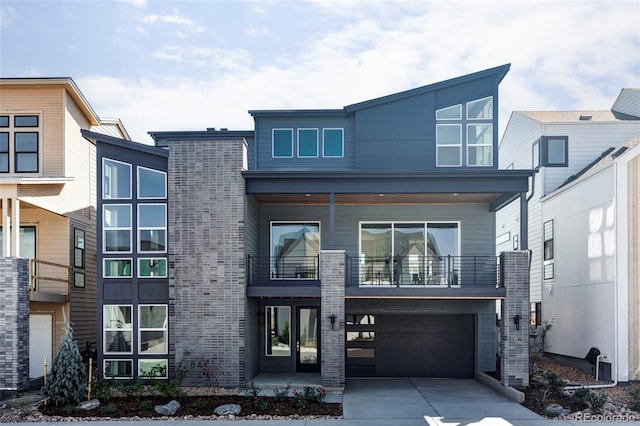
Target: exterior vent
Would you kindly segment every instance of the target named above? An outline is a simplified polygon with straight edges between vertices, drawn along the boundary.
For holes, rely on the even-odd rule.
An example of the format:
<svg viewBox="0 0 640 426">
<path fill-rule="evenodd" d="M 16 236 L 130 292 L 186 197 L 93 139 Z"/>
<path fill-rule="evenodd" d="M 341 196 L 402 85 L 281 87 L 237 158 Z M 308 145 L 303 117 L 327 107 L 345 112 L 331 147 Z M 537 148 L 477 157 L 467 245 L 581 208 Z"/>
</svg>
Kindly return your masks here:
<svg viewBox="0 0 640 426">
<path fill-rule="evenodd" d="M 590 115 L 580 115 L 579 120 L 582 121 L 590 121 L 592 118 L 592 116 Z"/>
<path fill-rule="evenodd" d="M 628 148 L 627 146 L 623 146 L 611 154 L 611 156 L 614 160 L 616 158 L 625 152 Z"/>
</svg>

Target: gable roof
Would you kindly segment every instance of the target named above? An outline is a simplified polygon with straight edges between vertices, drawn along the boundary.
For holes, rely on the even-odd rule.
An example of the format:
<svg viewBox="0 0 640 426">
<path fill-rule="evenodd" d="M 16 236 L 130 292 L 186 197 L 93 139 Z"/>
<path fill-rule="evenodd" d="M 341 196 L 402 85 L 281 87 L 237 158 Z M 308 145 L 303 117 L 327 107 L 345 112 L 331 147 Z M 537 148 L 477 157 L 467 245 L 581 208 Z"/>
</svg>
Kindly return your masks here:
<svg viewBox="0 0 640 426">
<path fill-rule="evenodd" d="M 542 123 L 569 123 L 612 122 L 634 120 L 639 120 L 639 118 L 619 113 L 609 110 L 573 110 L 571 111 L 513 111 L 516 113 Z"/>
<path fill-rule="evenodd" d="M 83 137 L 95 143 L 98 141 L 126 149 L 168 158 L 169 154 L 169 150 L 125 139 L 115 137 L 82 129 L 81 133 Z"/>
</svg>

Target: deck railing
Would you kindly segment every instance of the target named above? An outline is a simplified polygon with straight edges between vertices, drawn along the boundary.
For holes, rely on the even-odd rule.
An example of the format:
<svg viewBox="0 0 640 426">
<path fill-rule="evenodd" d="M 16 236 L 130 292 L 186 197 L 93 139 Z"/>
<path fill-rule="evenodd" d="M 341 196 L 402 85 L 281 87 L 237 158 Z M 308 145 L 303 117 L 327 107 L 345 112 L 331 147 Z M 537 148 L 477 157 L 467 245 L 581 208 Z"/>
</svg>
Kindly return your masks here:
<svg viewBox="0 0 640 426">
<path fill-rule="evenodd" d="M 30 259 L 30 299 L 33 301 L 69 301 L 71 268 L 67 265 L 36 259 Z"/>
<path fill-rule="evenodd" d="M 265 284 L 270 281 L 301 280 L 319 280 L 319 256 L 294 256 L 272 257 L 257 257 L 249 255 L 247 262 L 247 279 L 249 285 Z"/>
</svg>

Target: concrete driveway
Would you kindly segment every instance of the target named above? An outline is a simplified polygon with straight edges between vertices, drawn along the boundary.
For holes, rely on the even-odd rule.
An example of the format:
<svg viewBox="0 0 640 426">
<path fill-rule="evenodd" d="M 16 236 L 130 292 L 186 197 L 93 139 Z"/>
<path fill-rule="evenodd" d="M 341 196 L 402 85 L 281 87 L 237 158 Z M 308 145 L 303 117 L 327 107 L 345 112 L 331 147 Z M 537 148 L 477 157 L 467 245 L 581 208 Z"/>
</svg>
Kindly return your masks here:
<svg viewBox="0 0 640 426">
<path fill-rule="evenodd" d="M 471 425 L 503 426 L 512 425 L 535 425 L 542 421 L 546 423 L 546 419 L 518 404 L 509 400 L 483 385 L 472 379 L 348 379 L 343 396 L 344 419 L 349 421 L 364 420 L 377 424 L 392 421 L 394 425 Z"/>
</svg>

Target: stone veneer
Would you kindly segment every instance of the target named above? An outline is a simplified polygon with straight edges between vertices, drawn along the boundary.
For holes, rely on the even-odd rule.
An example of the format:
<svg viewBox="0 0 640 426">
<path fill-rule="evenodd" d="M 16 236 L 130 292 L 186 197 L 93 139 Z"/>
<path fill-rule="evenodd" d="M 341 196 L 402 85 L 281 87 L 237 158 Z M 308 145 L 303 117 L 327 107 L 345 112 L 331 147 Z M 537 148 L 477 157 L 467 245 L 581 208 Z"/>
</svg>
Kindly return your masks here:
<svg viewBox="0 0 640 426">
<path fill-rule="evenodd" d="M 323 250 L 320 254 L 321 304 L 321 375 L 322 385 L 331 389 L 343 389 L 345 384 L 345 251 L 331 251 Z M 331 318 L 335 314 L 335 323 L 331 325 Z"/>
<path fill-rule="evenodd" d="M 529 380 L 529 252 L 525 251 L 501 252 L 501 281 L 506 290 L 506 297 L 502 304 L 501 337 L 500 345 L 501 351 L 501 381 L 506 386 L 528 386 Z M 519 316 L 519 329 L 516 329 L 514 317 Z"/>
<path fill-rule="evenodd" d="M 14 396 L 20 390 L 28 388 L 29 380 L 29 260 L 9 257 L 0 257 L 0 398 Z"/>
<path fill-rule="evenodd" d="M 244 182 L 241 172 L 243 164 L 243 140 L 216 140 L 212 141 L 181 141 L 169 143 L 168 182 L 169 194 L 169 240 L 170 354 L 176 364 L 182 363 L 191 369 L 184 385 L 205 386 L 213 384 L 228 387 L 244 386 L 246 380 L 245 333 L 245 284 L 244 225 L 245 205 Z"/>
</svg>

